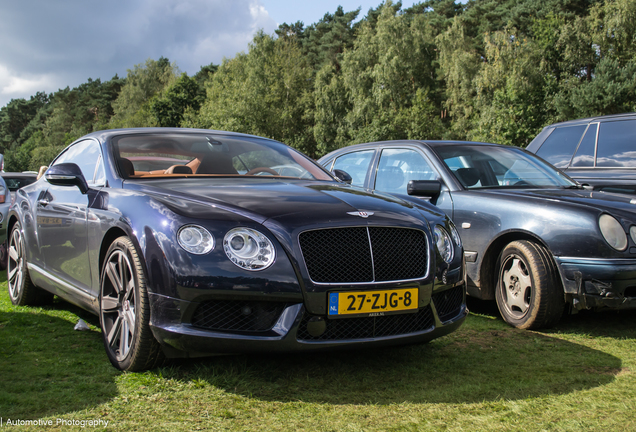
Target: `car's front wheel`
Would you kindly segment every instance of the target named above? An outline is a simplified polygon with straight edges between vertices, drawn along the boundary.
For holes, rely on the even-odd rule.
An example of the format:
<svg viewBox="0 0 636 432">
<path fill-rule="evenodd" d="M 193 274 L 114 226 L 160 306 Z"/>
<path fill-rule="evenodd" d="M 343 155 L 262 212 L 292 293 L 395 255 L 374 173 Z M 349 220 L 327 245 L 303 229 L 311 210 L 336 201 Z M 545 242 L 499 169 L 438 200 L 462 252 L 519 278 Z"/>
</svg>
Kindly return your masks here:
<svg viewBox="0 0 636 432">
<path fill-rule="evenodd" d="M 150 318 L 150 306 L 146 286 L 146 280 L 139 256 L 129 237 L 122 236 L 115 240 L 108 249 L 102 269 L 100 281 L 100 322 L 105 348 L 110 361 L 116 368 L 126 371 L 140 371 L 157 367 L 164 358 L 159 344 L 154 337 L 149 326 Z"/>
<path fill-rule="evenodd" d="M 11 301 L 13 305 L 28 306 L 46 304 L 51 302 L 53 298 L 53 294 L 43 290 L 33 284 L 28 271 L 26 256 L 26 247 L 20 222 L 16 222 L 12 228 L 10 236 L 8 240 L 7 261 L 7 281 L 8 289 Z"/>
<path fill-rule="evenodd" d="M 504 320 L 512 326 L 523 329 L 531 329 L 551 327 L 559 321 L 564 309 L 564 296 L 554 262 L 546 249 L 533 241 L 512 241 L 502 251 L 497 262 L 497 276 L 496 301 L 500 312 Z"/>
</svg>

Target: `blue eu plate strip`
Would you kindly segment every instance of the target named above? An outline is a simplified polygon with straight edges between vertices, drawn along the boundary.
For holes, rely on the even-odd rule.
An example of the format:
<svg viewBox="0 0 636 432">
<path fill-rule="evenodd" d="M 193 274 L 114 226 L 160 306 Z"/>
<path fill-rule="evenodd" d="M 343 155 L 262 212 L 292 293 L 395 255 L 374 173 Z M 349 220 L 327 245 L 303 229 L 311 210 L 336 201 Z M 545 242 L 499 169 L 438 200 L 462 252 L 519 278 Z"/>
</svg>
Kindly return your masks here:
<svg viewBox="0 0 636 432">
<path fill-rule="evenodd" d="M 338 293 L 329 293 L 329 309 L 328 314 L 331 315 L 337 315 L 338 313 L 339 308 L 338 307 L 339 297 Z"/>
</svg>

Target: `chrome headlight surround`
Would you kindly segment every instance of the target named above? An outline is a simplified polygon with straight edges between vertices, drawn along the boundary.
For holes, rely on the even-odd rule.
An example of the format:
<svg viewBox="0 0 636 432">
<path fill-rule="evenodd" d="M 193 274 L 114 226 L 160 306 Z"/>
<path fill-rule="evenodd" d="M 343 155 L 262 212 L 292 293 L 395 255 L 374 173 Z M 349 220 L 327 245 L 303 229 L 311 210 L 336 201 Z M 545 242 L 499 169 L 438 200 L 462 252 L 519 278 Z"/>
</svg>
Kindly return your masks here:
<svg viewBox="0 0 636 432">
<path fill-rule="evenodd" d="M 238 227 L 227 232 L 223 241 L 223 248 L 228 258 L 237 266 L 245 270 L 254 271 L 264 270 L 273 264 L 276 256 L 274 246 L 268 237 L 256 230 L 243 227 Z"/>
<path fill-rule="evenodd" d="M 632 225 L 630 228 L 630 237 L 631 237 L 633 242 L 636 243 L 636 225 Z"/>
<path fill-rule="evenodd" d="M 455 226 L 452 222 L 449 222 L 450 232 L 452 238 L 456 245 L 461 247 L 462 244 L 460 235 Z"/>
<path fill-rule="evenodd" d="M 434 228 L 434 237 L 436 246 L 439 253 L 443 260 L 447 263 L 453 262 L 454 254 L 454 246 L 450 236 L 448 232 L 444 228 L 437 224 Z"/>
<path fill-rule="evenodd" d="M 203 255 L 208 253 L 214 249 L 215 243 L 214 236 L 206 229 L 198 225 L 190 224 L 181 227 L 177 233 L 177 241 L 182 248 L 188 252 L 197 255 Z"/>
<path fill-rule="evenodd" d="M 600 216 L 598 223 L 601 233 L 608 244 L 617 251 L 623 251 L 627 248 L 628 244 L 627 236 L 623 227 L 617 219 L 607 213 Z"/>
</svg>

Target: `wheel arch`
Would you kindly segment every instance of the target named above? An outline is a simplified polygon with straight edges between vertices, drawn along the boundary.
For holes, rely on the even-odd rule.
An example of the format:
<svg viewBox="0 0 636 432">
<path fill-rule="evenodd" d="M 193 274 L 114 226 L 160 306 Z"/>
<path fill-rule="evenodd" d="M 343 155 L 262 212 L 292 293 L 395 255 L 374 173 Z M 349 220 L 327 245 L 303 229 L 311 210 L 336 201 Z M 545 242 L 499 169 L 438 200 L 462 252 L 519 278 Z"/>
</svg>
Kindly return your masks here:
<svg viewBox="0 0 636 432">
<path fill-rule="evenodd" d="M 549 259 L 553 261 L 555 268 L 558 268 L 554 262 L 550 248 L 540 237 L 528 231 L 508 231 L 502 233 L 497 237 L 491 241 L 483 255 L 480 267 L 480 288 L 483 300 L 495 300 L 496 278 L 496 266 L 497 260 L 503 249 L 510 243 L 514 241 L 524 240 L 534 242 L 542 246 L 548 251 Z"/>
<path fill-rule="evenodd" d="M 132 239 L 131 240 L 136 247 L 136 241 L 130 237 L 131 236 L 121 228 L 117 227 L 113 227 L 108 230 L 102 239 L 102 242 L 100 248 L 98 265 L 99 265 L 98 269 L 101 281 L 101 273 L 108 249 L 114 240 L 122 236 L 125 236 Z"/>
</svg>

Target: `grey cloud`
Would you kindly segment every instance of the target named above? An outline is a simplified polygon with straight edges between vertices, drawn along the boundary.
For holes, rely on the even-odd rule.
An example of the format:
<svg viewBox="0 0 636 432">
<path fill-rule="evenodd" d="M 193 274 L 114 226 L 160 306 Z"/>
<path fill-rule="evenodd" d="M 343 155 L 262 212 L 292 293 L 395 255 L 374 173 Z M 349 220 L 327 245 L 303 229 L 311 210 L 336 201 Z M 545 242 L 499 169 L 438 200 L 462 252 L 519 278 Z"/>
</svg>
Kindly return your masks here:
<svg viewBox="0 0 636 432">
<path fill-rule="evenodd" d="M 223 57 L 233 57 L 236 52 L 244 50 L 256 31 L 260 28 L 271 34 L 277 26 L 264 9 L 260 0 L 114 0 L 110 1 L 82 0 L 40 1 L 32 0 L 0 0 L 0 107 L 12 97 L 27 97 L 31 94 L 14 94 L 16 88 L 28 87 L 28 83 L 47 82 L 61 87 L 78 85 L 90 77 L 108 79 L 116 74 L 125 75 L 127 69 L 150 58 L 157 59 L 162 56 L 176 62 L 180 69 L 191 74 L 197 72 L 200 66 L 213 62 L 220 63 Z M 58 88 L 41 89 L 54 92 Z M 29 82 L 15 81 L 20 78 Z"/>
</svg>

